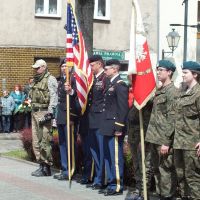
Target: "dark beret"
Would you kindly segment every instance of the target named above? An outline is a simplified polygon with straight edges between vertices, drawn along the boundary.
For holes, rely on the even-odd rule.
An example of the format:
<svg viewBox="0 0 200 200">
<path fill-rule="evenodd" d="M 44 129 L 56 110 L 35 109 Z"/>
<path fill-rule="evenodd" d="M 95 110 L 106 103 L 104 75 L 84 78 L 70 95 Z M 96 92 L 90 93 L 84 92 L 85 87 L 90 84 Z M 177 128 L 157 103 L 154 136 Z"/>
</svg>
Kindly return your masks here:
<svg viewBox="0 0 200 200">
<path fill-rule="evenodd" d="M 62 58 L 60 61 L 60 66 L 59 64 L 60 67 L 64 64 L 66 63 L 66 58 Z"/>
<path fill-rule="evenodd" d="M 111 59 L 106 61 L 106 66 L 116 65 L 120 66 L 121 65 L 119 60 L 115 59 Z"/>
<path fill-rule="evenodd" d="M 187 69 L 193 71 L 200 71 L 200 64 L 194 61 L 185 61 L 184 63 L 183 61 L 183 65 L 182 69 Z"/>
<path fill-rule="evenodd" d="M 102 61 L 103 63 L 103 60 L 101 56 L 99 55 L 94 55 L 90 57 L 89 56 L 89 61 L 90 63 L 98 61 Z"/>
<path fill-rule="evenodd" d="M 176 66 L 174 65 L 175 64 L 168 60 L 161 60 L 158 62 L 158 66 L 156 67 L 160 67 L 165 68 L 172 71 L 173 73 L 176 69 Z"/>
</svg>

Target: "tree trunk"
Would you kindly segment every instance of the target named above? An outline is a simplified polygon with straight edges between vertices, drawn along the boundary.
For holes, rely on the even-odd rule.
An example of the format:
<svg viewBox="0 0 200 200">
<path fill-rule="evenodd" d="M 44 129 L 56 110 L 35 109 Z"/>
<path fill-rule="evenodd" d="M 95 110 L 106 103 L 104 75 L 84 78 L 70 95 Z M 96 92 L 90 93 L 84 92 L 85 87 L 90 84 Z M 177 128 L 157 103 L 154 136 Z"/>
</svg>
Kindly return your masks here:
<svg viewBox="0 0 200 200">
<path fill-rule="evenodd" d="M 83 35 L 85 42 L 86 48 L 89 56 L 93 55 L 93 23 L 94 5 L 94 0 L 75 0 L 75 10 L 79 26 L 83 34 Z"/>
</svg>

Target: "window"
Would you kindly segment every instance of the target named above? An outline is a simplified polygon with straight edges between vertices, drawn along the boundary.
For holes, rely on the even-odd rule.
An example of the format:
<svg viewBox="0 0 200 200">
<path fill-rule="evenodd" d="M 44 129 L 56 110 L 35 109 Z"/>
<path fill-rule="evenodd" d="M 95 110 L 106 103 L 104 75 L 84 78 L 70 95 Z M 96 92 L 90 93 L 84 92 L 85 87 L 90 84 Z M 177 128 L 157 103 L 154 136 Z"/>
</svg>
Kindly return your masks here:
<svg viewBox="0 0 200 200">
<path fill-rule="evenodd" d="M 94 13 L 94 19 L 103 20 L 110 20 L 110 0 L 95 0 Z"/>
<path fill-rule="evenodd" d="M 61 17 L 61 0 L 36 0 L 35 3 L 35 16 L 44 17 Z"/>
</svg>

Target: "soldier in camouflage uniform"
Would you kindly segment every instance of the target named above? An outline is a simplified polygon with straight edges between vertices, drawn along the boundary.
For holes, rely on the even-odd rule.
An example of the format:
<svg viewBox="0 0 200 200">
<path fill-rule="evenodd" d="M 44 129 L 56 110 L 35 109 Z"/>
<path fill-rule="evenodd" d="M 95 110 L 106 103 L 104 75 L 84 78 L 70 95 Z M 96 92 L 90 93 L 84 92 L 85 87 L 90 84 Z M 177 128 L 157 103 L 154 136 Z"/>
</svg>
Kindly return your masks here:
<svg viewBox="0 0 200 200">
<path fill-rule="evenodd" d="M 194 200 L 200 200 L 200 86 L 198 82 L 200 77 L 200 64 L 196 62 L 191 61 L 183 62 L 183 82 L 186 86 L 180 91 L 180 95 L 176 104 L 176 108 L 175 117 L 176 115 L 175 131 L 173 149 L 174 147 L 174 156 L 175 166 L 177 173 L 180 186 L 181 194 L 182 199 L 189 199 L 188 195 Z"/>
<path fill-rule="evenodd" d="M 53 118 L 54 110 L 57 104 L 57 81 L 48 71 L 46 62 L 41 59 L 36 61 L 33 67 L 35 71 L 34 81 L 30 91 L 29 96 L 31 100 L 32 110 L 32 141 L 34 153 L 37 161 L 40 165 L 36 171 L 32 172 L 32 176 L 50 176 L 51 174 L 50 166 L 52 165 L 52 158 L 50 142 L 52 137 L 51 136 L 51 119 Z"/>
<path fill-rule="evenodd" d="M 128 130 L 127 128 L 128 136 L 128 140 L 130 147 L 132 155 L 134 168 L 134 173 L 136 185 L 135 184 L 135 189 L 131 195 L 127 196 L 125 200 L 139 200 L 143 199 L 142 194 L 143 189 L 142 176 L 142 162 L 141 158 L 140 139 L 140 133 L 139 116 L 139 112 L 137 108 L 133 105 L 129 112 L 128 117 Z M 153 174 L 150 158 L 149 144 L 147 142 L 145 145 L 145 156 L 146 158 L 145 162 L 146 166 L 147 184 L 147 189 L 150 190 L 151 188 L 151 182 Z M 145 107 L 143 109 L 143 120 L 144 132 L 145 134 L 148 126 L 152 108 L 152 101 L 149 101 Z"/>
<path fill-rule="evenodd" d="M 147 131 L 145 140 L 150 143 L 151 158 L 156 184 L 156 192 L 160 195 L 160 199 L 164 200 L 165 199 L 172 199 L 175 194 L 176 190 L 176 176 L 175 169 L 173 165 L 173 160 L 172 155 L 170 150 L 172 147 L 174 132 L 174 121 L 175 123 L 173 106 L 174 104 L 174 100 L 177 90 L 171 80 L 172 75 L 175 70 L 175 65 L 171 62 L 167 60 L 160 60 L 158 64 L 157 70 L 157 74 L 158 80 L 163 84 L 157 91 L 154 98 L 153 103 L 153 107 L 149 124 Z"/>
</svg>

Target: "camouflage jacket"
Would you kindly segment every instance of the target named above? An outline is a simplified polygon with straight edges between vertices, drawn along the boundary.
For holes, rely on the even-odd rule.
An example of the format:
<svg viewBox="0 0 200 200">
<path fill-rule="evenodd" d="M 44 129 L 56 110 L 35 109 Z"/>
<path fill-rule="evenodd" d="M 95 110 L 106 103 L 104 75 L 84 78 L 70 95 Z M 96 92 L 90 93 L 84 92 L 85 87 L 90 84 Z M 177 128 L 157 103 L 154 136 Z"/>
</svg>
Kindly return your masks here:
<svg viewBox="0 0 200 200">
<path fill-rule="evenodd" d="M 139 140 L 140 142 L 140 129 L 139 116 L 139 112 L 137 108 L 133 105 L 129 111 L 128 116 L 128 122 L 127 126 L 128 140 L 129 143 L 133 143 Z M 149 122 L 151 114 L 152 106 L 152 101 L 150 100 L 144 107 L 142 110 L 143 122 L 144 135 L 145 134 L 146 134 L 147 129 Z"/>
<path fill-rule="evenodd" d="M 157 90 L 153 102 L 153 107 L 150 120 L 147 131 L 145 140 L 151 143 L 160 145 L 165 144 L 163 145 L 171 146 L 173 141 L 174 132 L 175 118 L 174 105 L 175 99 L 177 95 L 177 90 L 174 85 L 173 83 L 168 84 L 168 85 Z"/>
<path fill-rule="evenodd" d="M 180 92 L 180 95 L 176 103 L 176 107 L 175 118 L 176 116 L 175 131 L 173 148 L 177 149 L 194 150 L 195 150 L 195 146 L 199 141 L 200 143 L 200 85 L 196 84 L 188 93 L 184 92 Z"/>
</svg>

